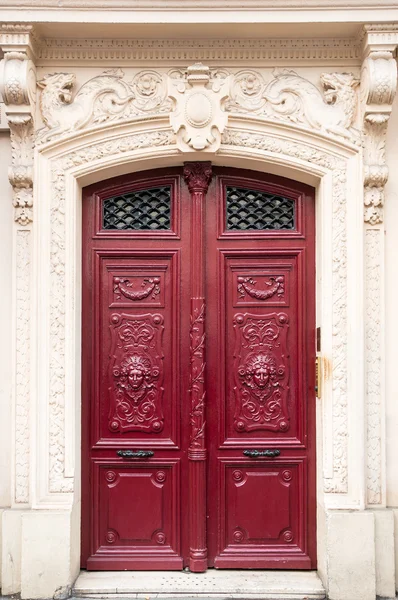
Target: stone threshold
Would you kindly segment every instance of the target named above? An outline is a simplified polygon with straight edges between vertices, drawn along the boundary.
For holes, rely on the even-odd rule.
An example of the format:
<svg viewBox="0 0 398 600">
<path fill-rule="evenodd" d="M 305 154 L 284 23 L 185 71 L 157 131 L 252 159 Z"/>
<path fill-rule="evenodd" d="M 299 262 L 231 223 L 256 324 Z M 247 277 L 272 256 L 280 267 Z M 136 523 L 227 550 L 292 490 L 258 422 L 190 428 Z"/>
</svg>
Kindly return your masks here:
<svg viewBox="0 0 398 600">
<path fill-rule="evenodd" d="M 249 600 L 311 600 L 322 600 L 326 598 L 326 594 L 318 574 L 314 571 L 272 571 L 250 570 L 222 570 L 210 569 L 204 573 L 198 574 L 181 571 L 101 571 L 82 571 L 75 583 L 72 592 L 73 598 L 123 598 L 124 600 L 136 598 L 151 600 L 156 598 L 186 600 L 197 598 L 204 600 L 222 600 L 226 599 Z"/>
</svg>

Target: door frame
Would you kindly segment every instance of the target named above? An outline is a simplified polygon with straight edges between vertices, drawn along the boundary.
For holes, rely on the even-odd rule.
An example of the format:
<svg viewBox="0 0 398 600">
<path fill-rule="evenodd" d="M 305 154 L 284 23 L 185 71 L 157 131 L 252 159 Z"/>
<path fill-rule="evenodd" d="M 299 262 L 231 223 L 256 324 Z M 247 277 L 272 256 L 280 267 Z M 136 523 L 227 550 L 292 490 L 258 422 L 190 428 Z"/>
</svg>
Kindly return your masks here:
<svg viewBox="0 0 398 600">
<path fill-rule="evenodd" d="M 192 152 L 182 157 L 176 147 L 166 117 L 120 125 L 102 126 L 89 133 L 79 132 L 67 139 L 56 141 L 38 149 L 35 164 L 35 192 L 40 201 L 35 205 L 34 271 L 37 282 L 34 301 L 39 310 L 32 312 L 33 347 L 41 349 L 35 355 L 34 396 L 37 444 L 35 455 L 35 474 L 32 484 L 34 507 L 54 511 L 64 510 L 69 516 L 57 531 L 58 543 L 73 550 L 71 568 L 77 574 L 79 567 L 80 493 L 80 423 L 81 271 L 79 266 L 81 253 L 81 188 L 114 175 L 161 166 L 180 165 L 183 157 L 192 160 L 210 160 L 215 164 L 231 167 L 237 166 L 281 175 L 316 186 L 317 226 L 317 325 L 322 328 L 322 351 L 324 368 L 322 401 L 317 403 L 317 497 L 319 530 L 324 530 L 329 509 L 361 510 L 364 505 L 364 474 L 363 470 L 364 434 L 364 404 L 348 400 L 364 396 L 364 366 L 357 358 L 364 355 L 363 264 L 364 260 L 361 156 L 357 147 L 288 125 L 254 123 L 252 119 L 241 116 L 233 119 L 230 130 L 233 134 L 217 154 Z M 324 566 L 327 554 L 326 545 L 318 542 L 318 563 Z M 332 268 L 333 264 L 340 264 L 338 275 Z M 349 223 L 351 236 L 344 236 Z M 344 414 L 345 419 L 336 419 L 335 414 Z"/>
</svg>

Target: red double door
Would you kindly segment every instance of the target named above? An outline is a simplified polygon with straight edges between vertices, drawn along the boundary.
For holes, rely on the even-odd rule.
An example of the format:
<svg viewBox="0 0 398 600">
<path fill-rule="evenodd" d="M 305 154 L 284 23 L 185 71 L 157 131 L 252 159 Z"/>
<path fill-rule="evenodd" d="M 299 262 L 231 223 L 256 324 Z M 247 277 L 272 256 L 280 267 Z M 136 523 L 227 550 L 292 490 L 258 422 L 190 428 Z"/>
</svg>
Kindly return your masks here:
<svg viewBox="0 0 398 600">
<path fill-rule="evenodd" d="M 83 234 L 82 497 L 82 567 L 89 569 L 180 569 L 187 566 L 194 572 L 210 567 L 308 569 L 315 567 L 315 328 L 314 200 L 312 187 L 265 174 L 212 167 L 210 163 L 186 163 L 184 167 L 130 175 L 85 188 L 83 203 Z"/>
</svg>

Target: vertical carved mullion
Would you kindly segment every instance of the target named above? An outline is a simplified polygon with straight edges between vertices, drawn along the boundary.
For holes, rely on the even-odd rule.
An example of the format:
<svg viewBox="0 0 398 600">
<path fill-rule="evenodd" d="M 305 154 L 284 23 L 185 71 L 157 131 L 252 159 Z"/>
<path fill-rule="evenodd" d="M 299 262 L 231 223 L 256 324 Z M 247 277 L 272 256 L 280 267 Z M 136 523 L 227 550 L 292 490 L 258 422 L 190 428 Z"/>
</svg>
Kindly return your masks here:
<svg viewBox="0 0 398 600">
<path fill-rule="evenodd" d="M 188 451 L 189 467 L 189 499 L 190 521 L 190 569 L 194 572 L 201 572 L 207 569 L 206 517 L 206 450 L 205 427 L 205 400 L 206 396 L 205 377 L 205 302 L 204 244 L 205 232 L 204 226 L 205 218 L 205 198 L 212 174 L 210 162 L 186 163 L 184 167 L 184 177 L 191 195 L 191 275 L 192 279 L 191 290 L 190 360 L 190 442 Z"/>
</svg>

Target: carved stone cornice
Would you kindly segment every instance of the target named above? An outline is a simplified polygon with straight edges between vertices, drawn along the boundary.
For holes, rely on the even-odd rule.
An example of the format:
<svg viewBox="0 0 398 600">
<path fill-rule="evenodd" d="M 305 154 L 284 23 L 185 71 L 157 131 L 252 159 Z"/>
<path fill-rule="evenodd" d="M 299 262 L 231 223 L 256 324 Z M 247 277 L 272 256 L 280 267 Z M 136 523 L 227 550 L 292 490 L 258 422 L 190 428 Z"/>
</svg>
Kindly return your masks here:
<svg viewBox="0 0 398 600">
<path fill-rule="evenodd" d="M 28 225 L 32 220 L 33 192 L 33 159 L 34 137 L 34 124 L 36 89 L 36 71 L 34 61 L 33 29 L 30 25 L 18 24 L 1 24 L 0 29 L 0 44 L 4 57 L 0 64 L 0 89 L 5 105 L 6 118 L 10 129 L 12 157 L 12 164 L 9 169 L 9 179 L 14 191 L 15 220 L 21 225 Z"/>
<path fill-rule="evenodd" d="M 188 64 L 199 60 L 205 64 L 224 63 L 240 65 L 276 64 L 310 64 L 326 62 L 360 64 L 361 54 L 359 40 L 352 38 L 264 38 L 258 39 L 218 39 L 214 38 L 202 39 L 181 39 L 91 38 L 67 39 L 51 38 L 43 39 L 38 46 L 38 65 L 49 65 L 54 61 L 59 64 L 77 61 L 82 64 L 91 66 L 95 62 L 123 65 L 135 62 L 151 62 L 157 66 L 161 64 Z"/>
<path fill-rule="evenodd" d="M 364 218 L 366 223 L 377 225 L 383 221 L 384 188 L 388 178 L 388 168 L 386 163 L 385 150 L 387 129 L 397 85 L 397 66 L 395 56 L 396 49 L 398 45 L 398 25 L 385 26 L 378 24 L 364 26 L 363 55 L 361 82 L 361 91 L 363 123 L 364 159 Z"/>
</svg>

